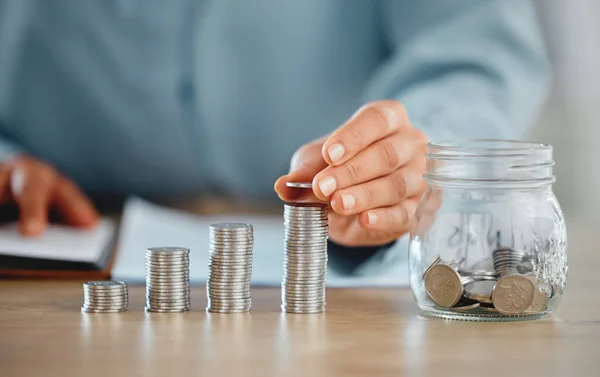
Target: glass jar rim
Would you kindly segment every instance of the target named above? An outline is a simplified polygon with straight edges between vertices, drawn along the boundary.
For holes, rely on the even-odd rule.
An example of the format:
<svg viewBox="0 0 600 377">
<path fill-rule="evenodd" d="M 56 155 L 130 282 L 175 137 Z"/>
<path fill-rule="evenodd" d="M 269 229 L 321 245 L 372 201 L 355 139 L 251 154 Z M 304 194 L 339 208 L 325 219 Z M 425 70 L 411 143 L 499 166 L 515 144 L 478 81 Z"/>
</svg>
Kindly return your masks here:
<svg viewBox="0 0 600 377">
<path fill-rule="evenodd" d="M 541 142 L 520 140 L 484 138 L 481 139 L 475 138 L 473 139 L 462 139 L 449 141 L 429 142 L 427 146 L 430 149 L 434 149 L 441 152 L 446 151 L 459 152 L 463 151 L 467 153 L 472 152 L 515 152 L 529 150 L 537 150 L 541 151 L 546 150 L 552 150 L 552 146 L 549 144 Z"/>
<path fill-rule="evenodd" d="M 529 141 L 496 139 L 460 139 L 452 141 L 430 142 L 425 153 L 427 164 L 427 173 L 423 176 L 429 185 L 497 187 L 539 187 L 552 184 L 555 180 L 552 170 L 555 162 L 552 158 L 553 148 L 550 144 Z"/>
</svg>

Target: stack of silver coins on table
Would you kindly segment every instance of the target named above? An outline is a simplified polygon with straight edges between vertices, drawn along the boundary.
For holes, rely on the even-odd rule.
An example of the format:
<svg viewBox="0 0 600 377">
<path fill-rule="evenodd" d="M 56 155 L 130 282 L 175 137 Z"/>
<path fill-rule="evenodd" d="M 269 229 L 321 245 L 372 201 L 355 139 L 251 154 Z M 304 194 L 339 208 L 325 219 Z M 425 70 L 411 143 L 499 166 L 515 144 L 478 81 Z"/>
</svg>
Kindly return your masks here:
<svg viewBox="0 0 600 377">
<path fill-rule="evenodd" d="M 428 296 L 437 307 L 454 311 L 468 311 L 473 310 L 507 316 L 532 314 L 542 312 L 547 309 L 547 305 L 553 294 L 551 286 L 536 276 L 526 253 L 508 248 L 494 250 L 491 259 L 481 261 L 475 265 L 468 267 L 460 266 L 464 263 L 452 261 L 444 263 L 439 256 L 424 270 L 425 290 Z"/>
<path fill-rule="evenodd" d="M 85 313 L 114 313 L 121 312 L 127 309 L 128 303 L 128 291 L 127 286 L 124 282 L 116 281 L 91 281 L 83 284 L 84 292 L 84 303 L 81 308 L 81 311 Z"/>
<path fill-rule="evenodd" d="M 327 204 L 309 203 L 286 203 L 284 211 L 285 237 L 284 242 L 284 271 L 282 283 L 282 310 L 289 313 L 319 313 L 324 311 L 326 306 L 325 295 L 325 288 L 327 269 L 328 209 Z"/>
<path fill-rule="evenodd" d="M 189 249 L 178 247 L 157 247 L 147 249 L 146 254 L 146 311 L 162 313 L 181 312 L 189 310 L 191 305 L 190 298 L 189 267 Z"/>
<path fill-rule="evenodd" d="M 251 306 L 251 294 L 250 285 L 252 274 L 253 248 L 254 242 L 252 225 L 235 223 L 226 224 L 210 224 L 209 274 L 206 288 L 208 299 L 207 311 L 215 313 L 238 313 L 250 311 Z"/>
</svg>

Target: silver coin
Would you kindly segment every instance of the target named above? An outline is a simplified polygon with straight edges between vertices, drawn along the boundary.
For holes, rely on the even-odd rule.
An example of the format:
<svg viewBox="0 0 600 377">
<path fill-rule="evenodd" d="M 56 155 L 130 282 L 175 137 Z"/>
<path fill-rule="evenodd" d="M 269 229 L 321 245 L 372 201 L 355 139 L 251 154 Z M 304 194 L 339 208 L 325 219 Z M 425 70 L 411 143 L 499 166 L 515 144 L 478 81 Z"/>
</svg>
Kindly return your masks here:
<svg viewBox="0 0 600 377">
<path fill-rule="evenodd" d="M 479 270 L 469 270 L 459 269 L 458 271 L 461 275 L 466 276 L 478 277 L 483 276 L 496 277 L 499 275 L 495 272 L 497 271 Z"/>
<path fill-rule="evenodd" d="M 174 296 L 172 297 L 178 296 L 189 295 L 191 290 L 188 288 L 186 289 L 174 289 L 152 290 L 147 290 L 146 292 L 146 296 Z"/>
<path fill-rule="evenodd" d="M 169 260 L 165 258 L 160 259 L 150 258 L 145 258 L 145 265 L 148 266 L 171 267 L 169 266 L 185 266 L 190 265 L 190 260 L 188 259 L 184 260 L 180 259 L 173 259 Z"/>
<path fill-rule="evenodd" d="M 475 281 L 464 286 L 464 296 L 472 300 L 477 301 L 481 303 L 492 303 L 492 293 L 496 284 L 495 280 L 491 281 L 482 280 L 478 281 Z"/>
<path fill-rule="evenodd" d="M 174 313 L 187 311 L 192 307 L 190 306 L 184 306 L 167 308 L 165 307 L 160 307 L 146 306 L 145 309 L 146 312 L 167 313 Z"/>
<path fill-rule="evenodd" d="M 325 299 L 326 295 L 325 292 L 307 293 L 294 293 L 286 292 L 284 291 L 281 296 L 283 301 L 290 300 L 315 300 L 319 299 L 321 300 Z"/>
<path fill-rule="evenodd" d="M 110 288 L 123 289 L 127 287 L 127 284 L 121 281 L 90 281 L 83 284 L 84 288 L 88 288 L 91 289 L 96 288 L 105 289 Z"/>
<path fill-rule="evenodd" d="M 219 300 L 208 298 L 207 306 L 211 308 L 224 309 L 240 309 L 247 308 L 251 307 L 251 300 L 243 301 L 245 300 Z"/>
<path fill-rule="evenodd" d="M 152 294 L 157 295 L 174 294 L 189 293 L 190 291 L 190 287 L 153 287 L 146 289 L 146 294 L 148 295 Z"/>
<path fill-rule="evenodd" d="M 327 254 L 315 255 L 298 254 L 294 255 L 284 255 L 284 262 L 289 264 L 308 265 L 312 265 L 317 266 L 326 264 L 328 260 Z"/>
<path fill-rule="evenodd" d="M 250 282 L 245 282 L 241 284 L 228 285 L 227 282 L 217 282 L 213 284 L 209 282 L 206 286 L 207 291 L 216 292 L 250 292 L 251 289 Z"/>
<path fill-rule="evenodd" d="M 111 305 L 95 304 L 83 303 L 82 308 L 93 310 L 110 309 L 121 309 L 126 307 L 127 305 L 120 304 L 116 305 Z"/>
<path fill-rule="evenodd" d="M 291 308 L 283 306 L 282 305 L 282 310 L 286 312 L 286 313 L 295 314 L 316 314 L 321 313 L 326 311 L 325 307 L 313 308 L 306 308 L 308 309 L 302 308 Z"/>
<path fill-rule="evenodd" d="M 217 223 L 209 225 L 209 232 L 217 232 L 222 233 L 229 232 L 233 233 L 240 232 L 253 232 L 253 225 L 246 223 Z"/>
<path fill-rule="evenodd" d="M 145 306 L 145 312 L 150 313 L 180 313 L 185 312 L 190 310 L 190 307 L 172 308 L 157 308 Z"/>
<path fill-rule="evenodd" d="M 144 254 L 146 259 L 163 260 L 189 260 L 190 258 L 189 252 L 148 252 L 148 251 Z"/>
<path fill-rule="evenodd" d="M 480 305 L 479 301 L 475 303 L 466 305 L 459 305 L 449 308 L 449 309 L 453 311 L 462 312 L 472 310 L 478 308 Z"/>
<path fill-rule="evenodd" d="M 433 260 L 424 270 L 422 276 L 424 278 L 428 271 L 434 266 L 440 263 L 441 262 L 441 258 L 438 254 Z"/>
<path fill-rule="evenodd" d="M 240 281 L 220 280 L 216 280 L 212 279 L 208 281 L 207 280 L 207 285 L 213 288 L 245 288 L 250 286 L 250 281 L 248 280 Z"/>
<path fill-rule="evenodd" d="M 209 262 L 233 264 L 244 266 L 251 267 L 253 260 L 253 256 L 240 256 L 232 255 L 228 256 L 221 254 L 217 254 L 209 256 Z"/>
<path fill-rule="evenodd" d="M 191 303 L 189 301 L 173 302 L 171 303 L 151 301 L 147 301 L 146 306 L 146 307 L 156 309 L 180 309 L 178 310 L 185 309 L 191 307 Z"/>
<path fill-rule="evenodd" d="M 87 309 L 83 307 L 81 309 L 82 314 L 83 313 L 92 313 L 96 314 L 105 313 L 120 313 L 125 311 L 127 309 Z"/>
<path fill-rule="evenodd" d="M 146 249 L 146 254 L 157 255 L 189 255 L 190 251 L 190 249 L 189 248 L 177 247 L 154 247 Z"/>
<path fill-rule="evenodd" d="M 292 188 L 312 189 L 312 183 L 310 182 L 286 182 L 286 186 Z"/>
<path fill-rule="evenodd" d="M 325 304 L 325 300 L 324 296 L 319 298 L 312 299 L 300 298 L 288 298 L 282 301 L 282 305 L 283 305 L 287 308 L 310 308 L 321 307 Z"/>
<path fill-rule="evenodd" d="M 207 293 L 207 297 L 219 298 L 230 299 L 234 299 L 246 297 L 251 297 L 251 291 L 249 290 L 233 290 L 229 291 L 223 290 L 208 290 Z"/>
<path fill-rule="evenodd" d="M 215 313 L 237 313 L 246 312 L 250 311 L 251 307 L 251 306 L 230 307 L 219 307 L 207 306 L 207 310 L 210 312 Z"/>
<path fill-rule="evenodd" d="M 166 280 L 164 279 L 171 280 L 177 280 L 181 281 L 189 279 L 189 271 L 181 271 L 179 272 L 146 272 L 146 280 Z"/>
<path fill-rule="evenodd" d="M 233 285 L 240 286 L 245 285 L 243 284 L 249 285 L 251 281 L 251 277 L 240 277 L 242 278 L 235 277 L 229 278 L 223 277 L 219 278 L 213 277 L 209 277 L 209 280 L 207 280 L 207 285 Z"/>
<path fill-rule="evenodd" d="M 302 263 L 297 264 L 291 263 L 285 265 L 284 270 L 287 272 L 296 273 L 325 274 L 327 271 L 327 264 L 325 263 L 316 264 Z"/>
<path fill-rule="evenodd" d="M 209 302 L 211 306 L 219 306 L 223 307 L 228 305 L 235 306 L 247 305 L 251 303 L 251 298 L 236 298 L 236 299 L 220 297 L 209 297 Z"/>
<path fill-rule="evenodd" d="M 300 278 L 315 279 L 325 279 L 327 275 L 327 271 L 296 271 L 291 269 L 285 268 L 284 269 L 283 278 L 288 277 L 294 279 Z"/>
<path fill-rule="evenodd" d="M 306 280 L 291 280 L 287 285 L 285 280 L 286 276 L 285 275 L 282 279 L 282 287 L 287 287 L 293 289 L 307 287 L 320 287 L 318 286 L 324 287 L 325 285 L 325 279 L 320 279 L 312 277 Z"/>
<path fill-rule="evenodd" d="M 293 293 L 308 293 L 306 292 L 315 293 L 322 292 L 325 286 L 325 280 L 315 283 L 307 281 L 294 281 L 288 280 L 282 282 L 282 289 L 285 289 L 286 294 Z"/>
<path fill-rule="evenodd" d="M 250 292 L 217 292 L 207 291 L 207 297 L 217 299 L 232 300 L 236 300 L 251 299 L 251 295 Z"/>
<path fill-rule="evenodd" d="M 86 297 L 85 299 L 84 297 L 84 302 L 103 303 L 120 303 L 127 302 L 128 298 L 126 297 L 122 298 L 108 299 L 104 298 Z"/>
<path fill-rule="evenodd" d="M 212 237 L 209 242 L 209 248 L 219 248 L 226 247 L 230 248 L 237 247 L 243 249 L 252 249 L 255 244 L 254 239 L 246 237 L 242 238 L 220 237 Z"/>
<path fill-rule="evenodd" d="M 98 291 L 96 292 L 92 292 L 85 290 L 84 291 L 84 298 L 85 296 L 96 297 L 127 297 L 128 295 L 127 291 L 123 291 L 105 292 Z"/>
</svg>

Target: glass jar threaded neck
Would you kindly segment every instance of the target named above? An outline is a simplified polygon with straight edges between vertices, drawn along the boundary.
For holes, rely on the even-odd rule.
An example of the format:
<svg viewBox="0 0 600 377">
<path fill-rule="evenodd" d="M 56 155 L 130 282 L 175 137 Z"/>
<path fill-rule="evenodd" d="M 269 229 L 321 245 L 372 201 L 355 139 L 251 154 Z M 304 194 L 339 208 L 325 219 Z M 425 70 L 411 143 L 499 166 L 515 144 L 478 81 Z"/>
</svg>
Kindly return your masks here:
<svg viewBox="0 0 600 377">
<path fill-rule="evenodd" d="M 555 181 L 553 170 L 554 163 L 552 146 L 544 143 L 507 140 L 485 139 L 472 139 L 446 142 L 429 143 L 426 151 L 427 167 L 427 172 L 424 177 L 429 185 L 442 186 L 489 188 L 537 188 L 549 186 Z"/>
</svg>

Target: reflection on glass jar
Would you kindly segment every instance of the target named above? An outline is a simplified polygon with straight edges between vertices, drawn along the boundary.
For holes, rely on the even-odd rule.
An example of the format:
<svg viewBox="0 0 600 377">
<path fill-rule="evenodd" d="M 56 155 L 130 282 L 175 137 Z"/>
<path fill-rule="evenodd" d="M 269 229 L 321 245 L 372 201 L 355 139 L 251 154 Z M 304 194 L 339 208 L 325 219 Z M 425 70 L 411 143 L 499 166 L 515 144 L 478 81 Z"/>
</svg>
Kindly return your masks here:
<svg viewBox="0 0 600 377">
<path fill-rule="evenodd" d="M 412 290 L 421 312 L 426 316 L 453 319 L 490 321 L 523 320 L 547 317 L 555 310 L 565 289 L 568 266 L 566 248 L 566 228 L 560 207 L 552 190 L 553 170 L 552 147 L 548 144 L 497 140 L 467 140 L 463 141 L 429 144 L 427 154 L 427 189 L 416 212 L 410 238 L 410 281 Z"/>
</svg>

